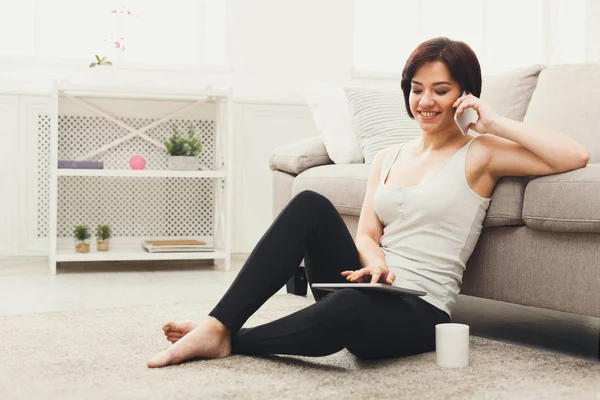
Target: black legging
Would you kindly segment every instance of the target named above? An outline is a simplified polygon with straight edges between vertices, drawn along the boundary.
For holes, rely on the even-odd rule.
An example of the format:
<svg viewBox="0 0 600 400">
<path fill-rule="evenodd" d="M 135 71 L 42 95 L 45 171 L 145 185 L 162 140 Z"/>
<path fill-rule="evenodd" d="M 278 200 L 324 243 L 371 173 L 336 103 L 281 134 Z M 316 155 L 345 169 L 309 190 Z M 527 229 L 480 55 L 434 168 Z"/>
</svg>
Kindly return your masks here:
<svg viewBox="0 0 600 400">
<path fill-rule="evenodd" d="M 232 353 L 261 355 L 272 354 L 285 354 L 311 356 L 323 356 L 335 353 L 345 348 L 360 358 L 369 359 L 405 356 L 435 350 L 435 324 L 451 321 L 449 315 L 417 297 L 407 297 L 363 291 L 349 288 L 335 292 L 327 292 L 311 288 L 316 303 L 290 315 L 266 324 L 250 328 L 241 328 L 248 318 L 292 277 L 304 257 L 308 282 L 347 282 L 340 273 L 345 270 L 357 270 L 361 268 L 358 251 L 346 226 L 331 202 L 323 196 L 311 191 L 304 191 L 294 197 L 282 211 L 258 243 L 223 298 L 209 314 L 223 323 L 232 331 Z"/>
</svg>

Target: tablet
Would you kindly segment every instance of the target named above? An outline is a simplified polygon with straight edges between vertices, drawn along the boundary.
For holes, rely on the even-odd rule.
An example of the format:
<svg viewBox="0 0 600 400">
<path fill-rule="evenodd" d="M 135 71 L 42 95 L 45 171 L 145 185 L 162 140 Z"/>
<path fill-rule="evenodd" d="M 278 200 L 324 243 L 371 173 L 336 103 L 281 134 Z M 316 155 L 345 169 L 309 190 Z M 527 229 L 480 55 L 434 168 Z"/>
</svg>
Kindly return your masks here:
<svg viewBox="0 0 600 400">
<path fill-rule="evenodd" d="M 352 288 L 366 290 L 370 290 L 378 292 L 404 296 L 424 296 L 428 294 L 423 291 L 405 288 L 379 283 L 313 283 L 310 287 L 317 289 L 329 291 L 335 291 L 347 288 Z"/>
</svg>

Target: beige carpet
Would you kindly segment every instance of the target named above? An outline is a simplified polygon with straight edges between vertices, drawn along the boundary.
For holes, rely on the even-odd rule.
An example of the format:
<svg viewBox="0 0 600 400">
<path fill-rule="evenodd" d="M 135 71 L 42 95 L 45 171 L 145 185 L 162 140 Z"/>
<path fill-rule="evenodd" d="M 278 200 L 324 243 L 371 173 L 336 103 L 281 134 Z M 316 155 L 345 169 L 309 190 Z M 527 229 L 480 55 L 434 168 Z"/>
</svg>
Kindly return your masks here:
<svg viewBox="0 0 600 400">
<path fill-rule="evenodd" d="M 170 345 L 163 339 L 160 327 L 164 320 L 174 318 L 202 318 L 214 304 L 205 302 L 70 312 L 0 317 L 2 352 L 0 356 L 0 399 L 204 399 L 233 398 L 256 399 L 311 398 L 380 399 L 388 398 L 425 399 L 600 399 L 600 364 L 556 354 L 475 337 L 471 339 L 471 366 L 462 370 L 447 370 L 436 367 L 434 352 L 403 359 L 361 362 L 345 350 L 330 356 L 318 358 L 290 356 L 251 357 L 238 355 L 219 360 L 200 360 L 162 369 L 148 369 L 145 365 L 150 356 Z M 266 322 L 309 305 L 313 300 L 290 295 L 276 295 L 248 321 L 247 327 Z"/>
</svg>

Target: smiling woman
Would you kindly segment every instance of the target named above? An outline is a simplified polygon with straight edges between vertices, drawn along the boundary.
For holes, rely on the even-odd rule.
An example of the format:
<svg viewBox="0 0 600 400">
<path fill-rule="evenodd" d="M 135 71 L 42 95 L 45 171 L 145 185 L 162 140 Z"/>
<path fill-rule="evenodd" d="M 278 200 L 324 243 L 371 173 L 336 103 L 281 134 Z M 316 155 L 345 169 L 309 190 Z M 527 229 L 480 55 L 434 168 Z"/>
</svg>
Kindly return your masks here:
<svg viewBox="0 0 600 400">
<path fill-rule="evenodd" d="M 345 348 L 360 358 L 373 359 L 413 355 L 435 349 L 435 325 L 451 321 L 451 312 L 460 291 L 463 273 L 480 235 L 494 186 L 501 175 L 540 175 L 583 167 L 590 157 L 584 148 L 564 134 L 534 127 L 499 116 L 486 102 L 479 99 L 482 82 L 480 67 L 474 52 L 465 43 L 437 37 L 419 45 L 406 63 L 401 82 L 406 110 L 421 128 L 421 137 L 379 151 L 371 165 L 355 237 L 351 235 L 335 206 L 327 197 L 310 190 L 302 191 L 292 198 L 259 241 L 225 295 L 202 323 L 169 321 L 162 327 L 166 338 L 175 345 L 156 355 L 148 362 L 148 367 L 160 367 L 199 357 L 220 358 L 236 354 L 289 354 L 324 357 Z M 309 283 L 382 283 L 425 292 L 423 297 L 401 297 L 349 288 L 332 293 L 316 288 L 311 289 L 316 303 L 295 313 L 260 326 L 244 328 L 245 321 L 294 275 L 303 259 Z M 458 114 L 469 108 L 477 111 L 479 118 L 471 127 L 479 136 L 463 135 L 453 120 L 455 107 Z M 463 89 L 472 93 L 462 96 Z"/>
<path fill-rule="evenodd" d="M 410 55 L 402 73 L 401 87 L 404 93 L 405 103 L 408 114 L 414 118 L 409 99 L 411 86 L 415 86 L 412 92 L 417 95 L 422 94 L 424 86 L 423 82 L 429 77 L 441 75 L 435 71 L 419 71 L 423 77 L 420 82 L 415 76 L 420 67 L 425 63 L 435 60 L 440 61 L 444 64 L 437 67 L 443 75 L 449 75 L 448 79 L 435 82 L 427 82 L 435 91 L 437 95 L 442 96 L 446 94 L 452 86 L 451 80 L 455 81 L 462 89 L 477 97 L 481 95 L 482 80 L 480 64 L 474 51 L 465 43 L 444 38 L 435 38 L 423 43 Z M 447 69 L 448 73 L 444 74 L 442 69 Z"/>
</svg>

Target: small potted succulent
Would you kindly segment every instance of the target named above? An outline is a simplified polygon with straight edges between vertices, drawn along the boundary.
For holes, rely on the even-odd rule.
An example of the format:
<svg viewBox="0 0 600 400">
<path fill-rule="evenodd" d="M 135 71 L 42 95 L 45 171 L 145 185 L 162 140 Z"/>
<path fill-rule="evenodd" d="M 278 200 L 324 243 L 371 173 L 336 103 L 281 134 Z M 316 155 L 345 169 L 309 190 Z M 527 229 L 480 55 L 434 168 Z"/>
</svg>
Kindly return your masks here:
<svg viewBox="0 0 600 400">
<path fill-rule="evenodd" d="M 168 170 L 199 170 L 201 167 L 198 155 L 203 149 L 203 145 L 199 133 L 191 126 L 187 130 L 187 135 L 178 130 L 176 127 L 173 127 L 173 133 L 171 137 L 164 142 L 169 155 L 168 160 Z"/>
<path fill-rule="evenodd" d="M 73 233 L 75 241 L 75 248 L 76 252 L 81 253 L 85 253 L 89 252 L 90 248 L 90 244 L 89 240 L 91 236 L 91 234 L 88 227 L 84 225 L 77 225 L 74 230 Z"/>
<path fill-rule="evenodd" d="M 109 226 L 105 224 L 103 225 L 98 225 L 96 230 L 97 246 L 97 251 L 109 251 L 109 240 L 112 236 L 112 232 Z"/>
</svg>

